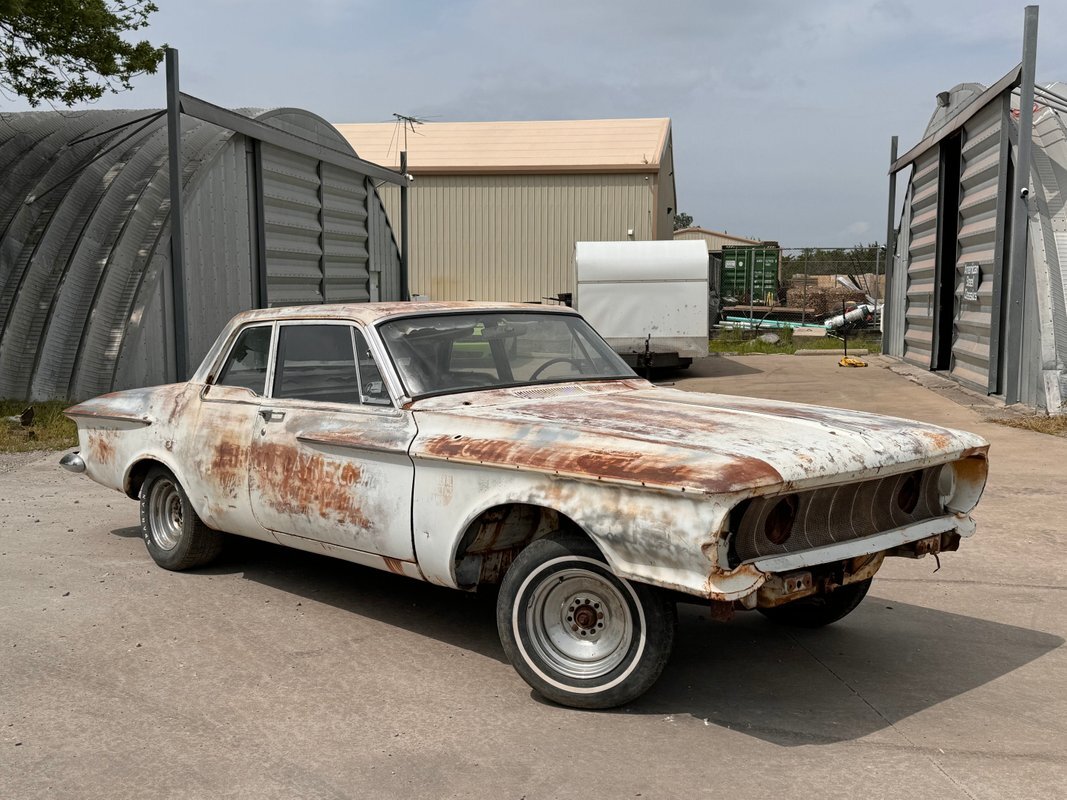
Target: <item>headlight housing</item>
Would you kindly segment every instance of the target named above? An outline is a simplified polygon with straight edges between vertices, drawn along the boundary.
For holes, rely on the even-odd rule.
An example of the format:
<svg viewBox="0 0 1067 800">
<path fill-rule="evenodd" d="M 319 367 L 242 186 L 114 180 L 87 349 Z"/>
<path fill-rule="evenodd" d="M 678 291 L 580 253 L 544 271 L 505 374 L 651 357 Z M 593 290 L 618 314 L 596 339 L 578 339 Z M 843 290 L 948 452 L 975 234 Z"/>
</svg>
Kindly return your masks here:
<svg viewBox="0 0 1067 800">
<path fill-rule="evenodd" d="M 963 514 L 969 513 L 978 503 L 986 483 L 988 464 L 985 456 L 971 456 L 944 465 L 938 476 L 938 490 L 942 504 L 947 511 Z"/>
</svg>

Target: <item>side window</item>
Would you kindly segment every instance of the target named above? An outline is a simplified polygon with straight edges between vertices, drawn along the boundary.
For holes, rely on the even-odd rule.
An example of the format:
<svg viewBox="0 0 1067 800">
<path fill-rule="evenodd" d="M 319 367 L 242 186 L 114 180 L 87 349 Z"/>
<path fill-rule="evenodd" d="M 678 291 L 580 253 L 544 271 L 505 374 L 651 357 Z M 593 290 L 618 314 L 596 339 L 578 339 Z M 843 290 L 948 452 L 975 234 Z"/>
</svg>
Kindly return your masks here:
<svg viewBox="0 0 1067 800">
<path fill-rule="evenodd" d="M 249 389 L 260 395 L 264 393 L 272 328 L 267 325 L 248 328 L 240 333 L 216 381 L 216 385 L 241 387 Z"/>
<path fill-rule="evenodd" d="M 273 392 L 274 398 L 299 399 L 322 402 L 359 404 L 360 398 L 350 327 L 346 325 L 326 325 L 301 324 L 280 326 Z"/>
<path fill-rule="evenodd" d="M 390 406 L 392 403 L 378 367 L 361 332 L 353 327 L 352 331 L 353 343 L 357 357 L 362 397 L 362 402 L 369 405 L 375 405 Z"/>
</svg>

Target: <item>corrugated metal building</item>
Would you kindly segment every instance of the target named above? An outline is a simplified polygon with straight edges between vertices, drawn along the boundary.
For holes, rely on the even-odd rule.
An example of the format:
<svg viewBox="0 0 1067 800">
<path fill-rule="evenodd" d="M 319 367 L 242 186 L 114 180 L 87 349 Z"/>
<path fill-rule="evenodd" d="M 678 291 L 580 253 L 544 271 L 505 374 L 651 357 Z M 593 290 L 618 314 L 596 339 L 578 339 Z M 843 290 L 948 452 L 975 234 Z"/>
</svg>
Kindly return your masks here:
<svg viewBox="0 0 1067 800">
<path fill-rule="evenodd" d="M 676 207 L 670 119 L 615 120 L 458 123 L 427 123 L 407 132 L 408 172 L 415 177 L 410 190 L 410 291 L 443 300 L 477 299 L 523 301 L 574 291 L 574 246 L 577 241 L 649 240 L 671 238 Z M 337 124 L 337 128 L 363 158 L 398 169 L 405 131 L 392 123 L 378 124 Z M 391 185 L 380 189 L 391 220 L 399 227 L 399 191 Z"/>
<path fill-rule="evenodd" d="M 4 114 L 0 133 L 0 398 L 79 399 L 115 389 L 174 381 L 174 323 L 170 313 L 170 204 L 166 118 L 159 111 L 95 111 Z M 225 322 L 236 312 L 263 305 L 399 298 L 399 255 L 386 215 L 371 181 L 365 176 L 188 116 L 182 118 L 186 298 L 189 358 L 198 363 Z M 327 122 L 304 110 L 245 111 L 246 116 L 352 156 L 351 147 Z"/>
<path fill-rule="evenodd" d="M 911 167 L 888 283 L 883 335 L 887 352 L 926 369 L 936 371 L 978 391 L 1054 413 L 1063 412 L 1067 388 L 1067 114 L 1036 101 L 1032 111 L 1032 152 L 1023 189 L 1015 189 L 1019 141 L 1019 101 L 1020 67 L 1016 68 L 991 88 L 968 82 L 942 94 L 922 141 L 893 165 L 893 171 Z M 1026 221 L 1020 228 L 1025 247 L 1017 267 L 1013 266 L 1013 207 L 1022 201 Z M 1045 89 L 1067 97 L 1067 84 L 1052 84 Z"/>
<path fill-rule="evenodd" d="M 762 240 L 751 239 L 722 232 L 711 231 L 701 227 L 691 227 L 674 231 L 673 238 L 678 239 L 702 239 L 706 242 L 709 253 L 714 252 L 719 252 L 728 247 L 747 246 L 753 246 L 761 244 Z"/>
</svg>

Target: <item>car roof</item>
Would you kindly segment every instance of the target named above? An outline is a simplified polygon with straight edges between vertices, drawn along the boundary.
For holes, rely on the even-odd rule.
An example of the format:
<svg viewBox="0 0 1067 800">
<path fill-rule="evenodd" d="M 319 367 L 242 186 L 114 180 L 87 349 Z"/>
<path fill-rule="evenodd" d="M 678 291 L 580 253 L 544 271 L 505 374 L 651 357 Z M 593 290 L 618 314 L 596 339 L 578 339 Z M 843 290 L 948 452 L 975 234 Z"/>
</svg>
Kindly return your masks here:
<svg viewBox="0 0 1067 800">
<path fill-rule="evenodd" d="M 575 313 L 570 307 L 525 303 L 434 301 L 324 304 L 279 307 L 246 311 L 236 316 L 233 322 L 240 324 L 256 321 L 304 319 L 331 319 L 352 320 L 368 325 L 390 318 L 440 313 L 471 311 L 528 311 L 566 312 Z"/>
</svg>

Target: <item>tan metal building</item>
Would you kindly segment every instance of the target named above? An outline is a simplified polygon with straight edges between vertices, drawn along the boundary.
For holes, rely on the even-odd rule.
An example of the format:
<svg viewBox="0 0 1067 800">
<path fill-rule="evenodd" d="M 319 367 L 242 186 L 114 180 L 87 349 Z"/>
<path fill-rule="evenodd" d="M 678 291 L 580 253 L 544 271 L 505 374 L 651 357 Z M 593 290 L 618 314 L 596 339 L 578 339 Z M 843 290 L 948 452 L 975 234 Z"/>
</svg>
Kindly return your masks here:
<svg viewBox="0 0 1067 800">
<path fill-rule="evenodd" d="M 748 246 L 760 245 L 763 241 L 709 230 L 699 227 L 691 227 L 678 230 L 673 233 L 673 239 L 702 239 L 706 242 L 709 253 L 722 251 L 725 247 Z"/>
<path fill-rule="evenodd" d="M 574 248 L 577 241 L 602 241 L 672 239 L 676 201 L 670 118 L 458 123 L 426 123 L 407 131 L 408 172 L 415 177 L 410 190 L 411 231 L 410 290 L 437 300 L 494 300 L 527 301 L 574 290 Z M 394 123 L 339 124 L 335 126 L 362 158 L 398 169 L 400 151 L 405 148 L 405 130 Z M 394 229 L 400 226 L 399 192 L 393 185 L 378 187 Z"/>
</svg>

